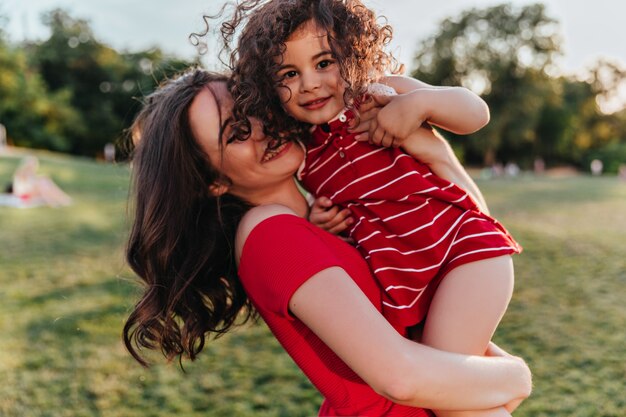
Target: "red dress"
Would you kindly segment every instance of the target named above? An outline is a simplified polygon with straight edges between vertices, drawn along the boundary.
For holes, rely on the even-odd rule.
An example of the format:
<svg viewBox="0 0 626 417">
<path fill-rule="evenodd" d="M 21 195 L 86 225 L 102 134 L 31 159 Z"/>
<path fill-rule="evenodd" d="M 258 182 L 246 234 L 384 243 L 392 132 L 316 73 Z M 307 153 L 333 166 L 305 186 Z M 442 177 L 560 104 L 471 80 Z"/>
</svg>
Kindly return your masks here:
<svg viewBox="0 0 626 417">
<path fill-rule="evenodd" d="M 245 243 L 242 253 L 238 272 L 242 283 L 251 301 L 279 342 L 325 398 L 319 412 L 319 416 L 418 417 L 430 417 L 431 413 L 423 409 L 395 404 L 375 392 L 305 325 L 288 311 L 289 300 L 297 289 L 312 276 L 325 269 L 336 266 L 345 270 L 377 309 L 381 311 L 381 291 L 361 255 L 351 246 L 325 231 L 294 215 L 277 215 L 263 221 L 252 230 Z"/>
<path fill-rule="evenodd" d="M 348 131 L 348 122 L 352 115 L 351 111 L 346 111 L 333 121 L 315 128 L 299 178 L 306 189 L 317 197 L 326 195 L 334 204 L 350 209 L 355 220 L 349 231 L 383 289 L 383 314 L 399 331 L 420 322 L 424 319 L 437 286 L 448 271 L 462 264 L 493 257 L 521 252 L 521 248 L 499 222 L 481 211 L 469 195 L 458 186 L 433 174 L 428 167 L 399 149 L 380 147 L 354 140 L 354 135 Z"/>
</svg>

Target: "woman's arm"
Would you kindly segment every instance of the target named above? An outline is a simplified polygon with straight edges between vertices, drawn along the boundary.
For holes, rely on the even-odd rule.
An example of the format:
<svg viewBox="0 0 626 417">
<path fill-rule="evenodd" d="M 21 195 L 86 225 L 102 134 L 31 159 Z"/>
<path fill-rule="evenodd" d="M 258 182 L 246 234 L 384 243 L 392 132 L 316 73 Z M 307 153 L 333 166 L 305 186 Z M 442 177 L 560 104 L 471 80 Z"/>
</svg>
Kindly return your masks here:
<svg viewBox="0 0 626 417">
<path fill-rule="evenodd" d="M 531 387 L 531 378 L 529 369 L 521 359 L 502 357 L 494 358 L 462 355 L 440 351 L 406 339 L 399 335 L 376 309 L 343 269 L 334 267 L 319 272 L 303 284 L 294 294 L 289 303 L 292 313 L 300 319 L 338 355 L 343 361 L 377 392 L 394 402 L 423 408 L 454 410 L 479 410 L 493 408 L 530 395 Z"/>
<path fill-rule="evenodd" d="M 428 126 L 423 126 L 408 137 L 401 145 L 404 150 L 410 155 L 429 166 L 432 172 L 438 176 L 456 184 L 468 192 L 484 213 L 489 214 L 489 210 L 485 200 L 480 190 L 460 162 L 448 142 L 435 130 Z"/>
</svg>

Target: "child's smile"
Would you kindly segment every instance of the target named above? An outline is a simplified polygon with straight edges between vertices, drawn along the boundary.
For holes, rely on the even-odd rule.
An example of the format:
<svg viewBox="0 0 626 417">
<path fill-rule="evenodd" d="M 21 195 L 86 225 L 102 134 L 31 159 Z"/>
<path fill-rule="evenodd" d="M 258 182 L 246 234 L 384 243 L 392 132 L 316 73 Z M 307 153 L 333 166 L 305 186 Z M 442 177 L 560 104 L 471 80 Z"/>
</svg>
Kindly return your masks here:
<svg viewBox="0 0 626 417">
<path fill-rule="evenodd" d="M 282 81 L 278 93 L 286 112 L 298 120 L 313 124 L 320 124 L 328 122 L 336 116 L 345 106 L 344 98 L 345 84 L 340 75 L 339 66 L 330 49 L 325 31 L 318 28 L 313 21 L 308 21 L 295 31 L 285 43 L 286 47 L 278 74 Z"/>
</svg>

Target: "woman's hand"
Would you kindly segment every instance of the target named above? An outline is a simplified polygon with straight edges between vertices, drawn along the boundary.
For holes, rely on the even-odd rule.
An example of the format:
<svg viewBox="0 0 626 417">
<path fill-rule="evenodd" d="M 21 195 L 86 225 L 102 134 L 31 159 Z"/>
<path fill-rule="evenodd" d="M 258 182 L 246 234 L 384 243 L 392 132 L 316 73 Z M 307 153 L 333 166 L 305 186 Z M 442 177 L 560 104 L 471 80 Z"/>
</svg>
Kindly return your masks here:
<svg viewBox="0 0 626 417">
<path fill-rule="evenodd" d="M 529 386 L 532 386 L 531 373 L 524 361 L 520 358 L 512 355 L 505 351 L 494 343 L 490 342 L 484 356 L 491 357 L 499 357 L 508 358 L 512 359 L 517 360 L 523 364 L 527 368 L 528 372 Z M 510 413 L 517 409 L 522 402 L 530 395 L 530 391 L 526 396 L 515 399 L 506 404 L 504 404 L 504 408 Z"/>
</svg>

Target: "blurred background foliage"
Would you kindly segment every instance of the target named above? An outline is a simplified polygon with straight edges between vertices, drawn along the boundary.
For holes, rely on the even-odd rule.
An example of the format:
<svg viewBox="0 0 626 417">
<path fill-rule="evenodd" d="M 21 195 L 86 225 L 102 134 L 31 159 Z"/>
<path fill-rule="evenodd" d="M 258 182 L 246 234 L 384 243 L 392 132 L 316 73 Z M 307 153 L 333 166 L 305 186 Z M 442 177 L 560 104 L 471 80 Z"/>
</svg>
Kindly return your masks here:
<svg viewBox="0 0 626 417">
<path fill-rule="evenodd" d="M 481 95 L 489 105 L 491 112 L 491 123 L 460 145 L 466 162 L 490 165 L 496 162 L 515 162 L 524 167 L 530 167 L 536 158 L 542 158 L 548 165 L 563 164 L 585 166 L 591 154 L 601 153 L 609 158 L 616 153 L 603 150 L 608 149 L 626 151 L 626 110 L 609 113 L 602 110 L 610 101 L 616 99 L 618 85 L 626 80 L 626 69 L 616 61 L 602 60 L 575 77 L 562 75 L 558 65 L 562 45 L 559 22 L 547 15 L 544 4 L 537 4 L 519 8 L 505 4 L 489 8 L 468 10 L 443 22 L 438 32 L 422 42 L 418 49 L 412 76 L 435 85 L 463 85 Z M 610 165 L 613 172 L 617 171 L 617 161 L 604 160 L 605 165 Z"/>
<path fill-rule="evenodd" d="M 193 64 L 188 61 L 164 55 L 158 48 L 134 53 L 120 52 L 98 41 L 86 20 L 75 18 L 62 9 L 55 9 L 41 17 L 50 30 L 50 37 L 44 41 L 15 44 L 10 43 L 4 31 L 0 31 L 0 122 L 6 126 L 9 142 L 15 146 L 44 149 L 92 157 L 101 155 L 105 144 L 118 142 L 140 107 L 141 98 L 152 91 L 161 80 Z"/>
<path fill-rule="evenodd" d="M 601 156 L 607 171 L 616 172 L 626 152 L 626 109 L 609 112 L 606 104 L 616 99 L 619 84 L 624 82 L 626 70 L 618 61 L 603 59 L 576 76 L 563 74 L 558 65 L 562 45 L 559 22 L 547 15 L 544 5 L 537 4 L 520 7 L 505 4 L 481 9 L 470 9 L 442 22 L 439 31 L 420 43 L 413 65 L 412 76 L 436 85 L 463 85 L 482 95 L 490 107 L 492 116 L 490 125 L 470 137 L 452 142 L 467 164 L 478 165 L 513 162 L 528 169 L 539 157 L 549 166 L 566 164 L 586 168 L 591 158 Z M 10 145 L 45 149 L 92 157 L 100 154 L 106 143 L 119 141 L 139 107 L 141 97 L 151 92 L 161 80 L 194 63 L 163 54 L 159 49 L 131 53 L 118 51 L 98 41 L 87 21 L 70 15 L 62 9 L 55 9 L 41 17 L 51 31 L 48 40 L 12 43 L 2 28 L 6 26 L 6 19 L 0 19 L 0 122 L 6 125 Z"/>
<path fill-rule="evenodd" d="M 412 76 L 436 85 L 463 85 L 482 95 L 490 106 L 492 116 L 490 125 L 470 137 L 459 141 L 450 133 L 454 146 L 467 164 L 478 165 L 513 162 L 526 169 L 539 157 L 549 166 L 566 164 L 584 168 L 592 157 L 601 155 L 608 171 L 616 172 L 626 150 L 626 110 L 607 109 L 617 98 L 618 86 L 625 81 L 626 69 L 617 62 L 605 59 L 576 75 L 563 75 L 559 67 L 562 43 L 559 22 L 547 15 L 544 5 L 537 4 L 520 7 L 504 4 L 482 9 L 471 9 L 443 21 L 438 32 L 420 43 L 414 62 Z M 130 53 L 117 51 L 98 41 L 86 20 L 73 17 L 61 9 L 55 9 L 41 17 L 50 30 L 50 38 L 37 42 L 11 43 L 2 28 L 7 21 L 0 19 L 0 122 L 6 125 L 10 143 L 17 146 L 45 149 L 92 157 L 100 154 L 106 143 L 119 141 L 139 107 L 141 97 L 151 92 L 160 81 L 196 62 L 190 62 L 163 54 L 159 49 Z"/>
</svg>

